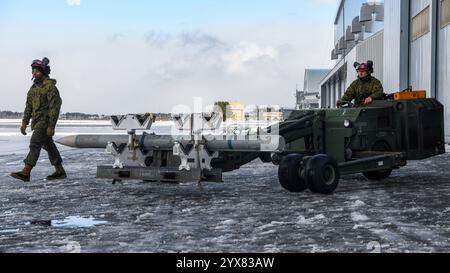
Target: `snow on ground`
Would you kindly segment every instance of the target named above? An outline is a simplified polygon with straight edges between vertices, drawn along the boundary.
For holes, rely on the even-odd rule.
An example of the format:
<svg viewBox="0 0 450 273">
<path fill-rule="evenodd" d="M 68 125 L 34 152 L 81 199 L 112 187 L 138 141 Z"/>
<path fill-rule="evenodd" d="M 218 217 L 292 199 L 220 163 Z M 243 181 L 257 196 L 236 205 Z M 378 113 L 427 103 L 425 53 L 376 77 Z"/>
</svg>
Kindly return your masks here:
<svg viewBox="0 0 450 273">
<path fill-rule="evenodd" d="M 381 246 L 381 252 L 450 252 L 450 176 L 447 171 L 450 158 L 449 154 L 418 162 L 410 162 L 408 166 L 394 172 L 390 179 L 379 182 L 369 182 L 361 174 L 343 177 L 335 195 L 325 196 L 306 192 L 298 194 L 289 193 L 282 189 L 278 182 L 276 166 L 255 161 L 234 172 L 224 174 L 224 184 L 203 184 L 202 190 L 195 182 L 177 185 L 133 181 L 113 185 L 108 181 L 95 179 L 96 165 L 111 164 L 111 158 L 101 150 L 79 150 L 60 147 L 69 176 L 67 180 L 59 182 L 48 182 L 43 179 L 53 171 L 44 152 L 37 167 L 33 170 L 31 183 L 25 184 L 10 178 L 7 174 L 21 169 L 23 159 L 27 152 L 29 137 L 5 135 L 13 130 L 0 127 L 0 132 L 6 133 L 0 139 L 0 252 L 69 252 L 73 251 L 90 252 L 371 252 L 374 244 Z M 101 132 L 106 128 L 66 127 L 62 133 Z"/>
</svg>

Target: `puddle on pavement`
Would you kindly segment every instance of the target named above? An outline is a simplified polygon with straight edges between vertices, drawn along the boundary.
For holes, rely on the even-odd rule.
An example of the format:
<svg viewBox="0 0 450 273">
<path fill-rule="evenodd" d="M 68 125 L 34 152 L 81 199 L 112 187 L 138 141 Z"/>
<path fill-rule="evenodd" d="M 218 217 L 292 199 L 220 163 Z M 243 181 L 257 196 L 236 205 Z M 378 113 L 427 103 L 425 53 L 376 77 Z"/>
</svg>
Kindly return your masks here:
<svg viewBox="0 0 450 273">
<path fill-rule="evenodd" d="M 0 234 L 16 233 L 19 232 L 19 229 L 7 229 L 3 230 L 0 230 Z"/>
<path fill-rule="evenodd" d="M 30 224 L 33 225 L 53 227 L 60 228 L 88 228 L 93 227 L 99 225 L 103 225 L 107 223 L 107 221 L 99 221 L 92 217 L 87 218 L 76 216 L 70 216 L 62 220 L 39 220 L 31 221 Z"/>
</svg>

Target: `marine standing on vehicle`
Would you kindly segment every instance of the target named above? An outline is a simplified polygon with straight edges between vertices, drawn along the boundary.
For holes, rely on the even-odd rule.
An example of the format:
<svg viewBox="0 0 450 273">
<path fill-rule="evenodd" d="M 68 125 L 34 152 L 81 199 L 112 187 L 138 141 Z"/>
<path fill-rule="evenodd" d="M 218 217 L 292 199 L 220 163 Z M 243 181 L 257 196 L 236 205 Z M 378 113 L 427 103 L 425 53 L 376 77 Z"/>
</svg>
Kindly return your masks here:
<svg viewBox="0 0 450 273">
<path fill-rule="evenodd" d="M 341 99 L 337 101 L 336 105 L 339 107 L 354 100 L 355 107 L 360 107 L 365 106 L 371 104 L 375 100 L 382 100 L 384 96 L 383 86 L 379 80 L 372 76 L 373 70 L 373 62 L 371 61 L 366 62 L 361 64 L 357 63 L 354 65 L 358 74 L 358 79 L 353 82 L 349 87 Z"/>
<path fill-rule="evenodd" d="M 58 120 L 62 101 L 56 86 L 57 81 L 48 77 L 51 71 L 48 57 L 42 60 L 34 60 L 31 66 L 33 78 L 34 82 L 27 95 L 26 106 L 20 130 L 23 135 L 27 135 L 26 130 L 31 118 L 31 128 L 33 132 L 30 142 L 30 150 L 28 155 L 24 161 L 25 165 L 21 172 L 11 173 L 12 177 L 26 182 L 30 182 L 31 171 L 36 165 L 42 148 L 47 151 L 51 164 L 55 167 L 55 171 L 52 175 L 47 176 L 47 180 L 52 180 L 63 179 L 67 177 L 66 173 L 62 165 L 62 159 L 58 150 L 53 140 L 56 124 Z"/>
</svg>

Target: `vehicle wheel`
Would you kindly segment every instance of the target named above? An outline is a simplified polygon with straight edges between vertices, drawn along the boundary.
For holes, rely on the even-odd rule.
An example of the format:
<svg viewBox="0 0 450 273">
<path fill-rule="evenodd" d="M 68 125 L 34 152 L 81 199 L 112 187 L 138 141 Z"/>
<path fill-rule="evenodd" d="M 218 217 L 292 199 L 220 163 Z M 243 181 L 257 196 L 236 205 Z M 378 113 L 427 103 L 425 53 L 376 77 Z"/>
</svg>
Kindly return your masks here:
<svg viewBox="0 0 450 273">
<path fill-rule="evenodd" d="M 279 166 L 278 175 L 281 186 L 285 189 L 291 192 L 302 192 L 307 189 L 304 179 L 300 175 L 302 168 L 301 164 L 303 160 L 303 155 L 299 154 L 292 154 L 283 158 Z"/>
<path fill-rule="evenodd" d="M 272 163 L 272 161 L 271 154 L 269 153 L 261 153 L 259 156 L 260 160 L 264 163 Z"/>
<path fill-rule="evenodd" d="M 386 179 L 391 175 L 392 171 L 392 169 L 387 169 L 387 170 L 368 172 L 363 172 L 363 174 L 367 179 L 375 181 L 378 181 Z"/>
<path fill-rule="evenodd" d="M 363 172 L 363 174 L 367 179 L 375 181 L 378 181 L 386 179 L 391 175 L 392 171 L 392 169 L 388 169 L 384 170 L 368 172 Z M 372 151 L 388 152 L 392 151 L 392 150 L 388 144 L 384 142 L 377 142 L 372 149 Z"/>
<path fill-rule="evenodd" d="M 308 160 L 305 169 L 305 180 L 306 184 L 311 191 L 315 193 L 330 194 L 334 192 L 338 186 L 340 177 L 340 173 L 338 165 L 335 159 L 327 155 L 317 155 Z"/>
</svg>

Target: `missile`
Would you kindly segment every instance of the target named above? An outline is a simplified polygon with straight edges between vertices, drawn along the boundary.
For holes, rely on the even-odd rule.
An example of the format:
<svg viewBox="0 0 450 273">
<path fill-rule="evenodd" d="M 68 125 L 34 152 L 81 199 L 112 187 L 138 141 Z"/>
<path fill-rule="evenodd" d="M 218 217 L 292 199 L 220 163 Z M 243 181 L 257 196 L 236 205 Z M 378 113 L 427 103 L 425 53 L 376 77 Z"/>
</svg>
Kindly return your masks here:
<svg viewBox="0 0 450 273">
<path fill-rule="evenodd" d="M 205 141 L 207 149 L 211 151 L 228 152 L 238 151 L 243 152 L 271 152 L 280 151 L 284 148 L 285 144 L 283 137 L 279 136 L 263 136 L 259 137 L 253 136 L 233 137 L 225 136 L 207 136 L 212 139 Z M 74 135 L 61 138 L 55 141 L 62 145 L 75 148 L 88 149 L 105 149 L 109 142 L 113 142 L 117 145 L 123 144 L 127 144 L 129 139 L 129 135 Z M 186 136 L 156 135 L 150 134 L 138 135 L 136 137 L 140 146 L 148 150 L 163 151 L 168 151 L 172 150 L 175 143 L 178 142 L 184 146 L 192 144 L 192 136 Z"/>
<path fill-rule="evenodd" d="M 105 148 L 110 141 L 119 145 L 123 143 L 128 143 L 129 135 L 74 135 L 61 138 L 55 141 L 62 145 L 74 148 L 87 149 L 101 149 Z M 141 136 L 137 136 L 137 138 L 144 141 L 144 146 L 147 147 L 157 148 L 158 149 L 166 147 L 168 151 L 173 147 L 174 142 L 170 136 L 144 135 Z"/>
</svg>

